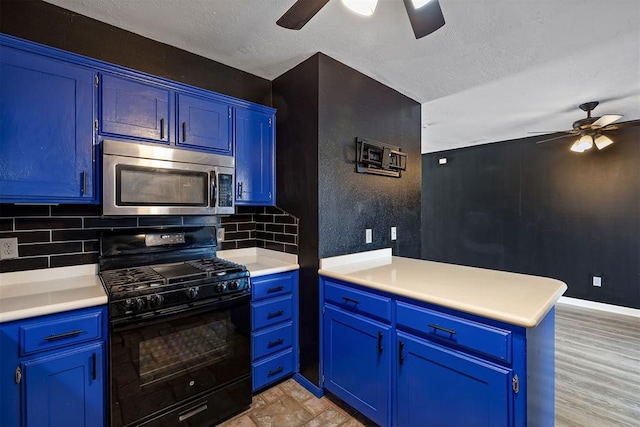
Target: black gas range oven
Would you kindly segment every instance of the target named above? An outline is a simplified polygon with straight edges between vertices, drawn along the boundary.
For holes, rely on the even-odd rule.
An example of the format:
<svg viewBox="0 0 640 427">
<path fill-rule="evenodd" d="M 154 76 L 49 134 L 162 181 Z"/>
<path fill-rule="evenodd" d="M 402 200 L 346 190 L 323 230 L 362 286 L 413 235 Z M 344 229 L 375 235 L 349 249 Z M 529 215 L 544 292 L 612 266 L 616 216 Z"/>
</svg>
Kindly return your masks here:
<svg viewBox="0 0 640 427">
<path fill-rule="evenodd" d="M 110 421 L 112 426 L 212 426 L 250 406 L 252 398 L 251 383 L 250 327 L 249 308 L 251 294 L 249 274 L 245 267 L 216 257 L 216 233 L 214 227 L 131 230 L 104 232 L 101 237 L 100 276 L 108 295 L 109 318 Z"/>
</svg>

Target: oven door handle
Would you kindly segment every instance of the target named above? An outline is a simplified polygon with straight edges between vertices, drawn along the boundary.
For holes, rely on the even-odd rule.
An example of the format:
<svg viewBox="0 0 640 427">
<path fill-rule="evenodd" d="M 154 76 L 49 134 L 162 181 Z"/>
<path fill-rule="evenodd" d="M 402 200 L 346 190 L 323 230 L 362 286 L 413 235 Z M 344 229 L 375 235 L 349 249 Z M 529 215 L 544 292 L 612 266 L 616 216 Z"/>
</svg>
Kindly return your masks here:
<svg viewBox="0 0 640 427">
<path fill-rule="evenodd" d="M 208 407 L 206 403 L 204 403 L 199 406 L 179 414 L 178 418 L 179 422 L 182 422 L 208 409 Z"/>
</svg>

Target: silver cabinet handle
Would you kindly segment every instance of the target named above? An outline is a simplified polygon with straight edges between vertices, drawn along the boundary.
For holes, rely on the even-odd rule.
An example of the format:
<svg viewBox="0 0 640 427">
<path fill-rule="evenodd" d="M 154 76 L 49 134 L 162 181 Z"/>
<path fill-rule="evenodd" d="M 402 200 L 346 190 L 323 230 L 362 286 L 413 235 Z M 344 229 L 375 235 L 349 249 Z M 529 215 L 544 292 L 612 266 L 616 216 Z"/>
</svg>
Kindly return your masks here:
<svg viewBox="0 0 640 427">
<path fill-rule="evenodd" d="M 182 123 L 182 141 L 185 142 L 187 141 L 187 125 L 186 121 Z"/>
<path fill-rule="evenodd" d="M 160 139 L 163 140 L 165 138 L 164 133 L 164 118 L 161 118 L 160 121 Z"/>
<path fill-rule="evenodd" d="M 238 199 L 242 199 L 243 189 L 243 184 L 242 182 L 238 182 Z"/>
<path fill-rule="evenodd" d="M 209 408 L 208 407 L 206 403 L 195 408 L 180 414 L 178 418 L 179 422 L 182 422 L 193 416 L 194 416 L 201 412 L 205 411 Z"/>
<path fill-rule="evenodd" d="M 87 172 L 83 170 L 82 173 L 82 180 L 81 195 L 86 195 L 87 189 Z"/>
</svg>

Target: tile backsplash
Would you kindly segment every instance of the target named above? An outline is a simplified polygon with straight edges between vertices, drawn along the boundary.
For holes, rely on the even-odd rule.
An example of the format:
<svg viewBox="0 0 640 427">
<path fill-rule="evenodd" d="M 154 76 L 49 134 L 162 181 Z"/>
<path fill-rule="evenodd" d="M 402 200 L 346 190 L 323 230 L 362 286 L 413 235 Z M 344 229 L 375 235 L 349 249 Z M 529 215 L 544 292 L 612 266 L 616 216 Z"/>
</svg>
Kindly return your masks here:
<svg viewBox="0 0 640 427">
<path fill-rule="evenodd" d="M 293 254 L 297 254 L 298 248 L 298 219 L 276 207 L 237 207 L 236 215 L 221 217 L 221 226 L 225 231 L 225 237 L 220 249 L 239 249 L 249 247 L 259 247 Z"/>
<path fill-rule="evenodd" d="M 99 253 L 99 239 L 101 231 L 111 229 L 156 227 L 205 226 L 225 227 L 225 240 L 218 248 L 229 249 L 251 247 L 260 247 L 288 253 L 297 253 L 297 220 L 279 209 L 271 207 L 237 207 L 238 214 L 224 217 L 208 216 L 158 216 L 136 217 L 102 217 L 100 205 L 22 205 L 0 204 L 0 238 L 17 237 L 19 258 L 0 260 L 0 272 L 8 272 L 98 263 Z"/>
</svg>

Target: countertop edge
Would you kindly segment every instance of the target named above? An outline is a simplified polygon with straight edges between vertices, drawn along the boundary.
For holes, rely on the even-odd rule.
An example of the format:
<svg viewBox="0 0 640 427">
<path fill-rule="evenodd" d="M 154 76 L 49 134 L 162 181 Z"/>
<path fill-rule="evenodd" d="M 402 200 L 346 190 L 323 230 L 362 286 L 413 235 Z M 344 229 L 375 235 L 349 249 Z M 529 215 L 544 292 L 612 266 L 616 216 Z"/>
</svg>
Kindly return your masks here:
<svg viewBox="0 0 640 427">
<path fill-rule="evenodd" d="M 433 297 L 428 294 L 416 292 L 350 276 L 347 274 L 337 273 L 329 270 L 319 269 L 318 274 L 324 276 L 352 283 L 391 294 L 411 298 L 418 301 L 434 304 L 439 306 L 464 312 L 522 327 L 529 328 L 533 328 L 537 326 L 551 309 L 566 290 L 568 286 L 561 282 L 562 286 L 545 302 L 533 316 L 529 317 L 514 316 L 507 313 L 484 309 L 481 307 L 462 303 L 448 299 Z"/>
<path fill-rule="evenodd" d="M 30 318 L 46 315 L 53 314 L 84 308 L 102 305 L 106 305 L 108 301 L 106 295 L 102 296 L 67 302 L 56 304 L 33 307 L 12 311 L 4 313 L 0 312 L 0 323 L 4 323 L 17 320 L 24 320 Z"/>
</svg>

